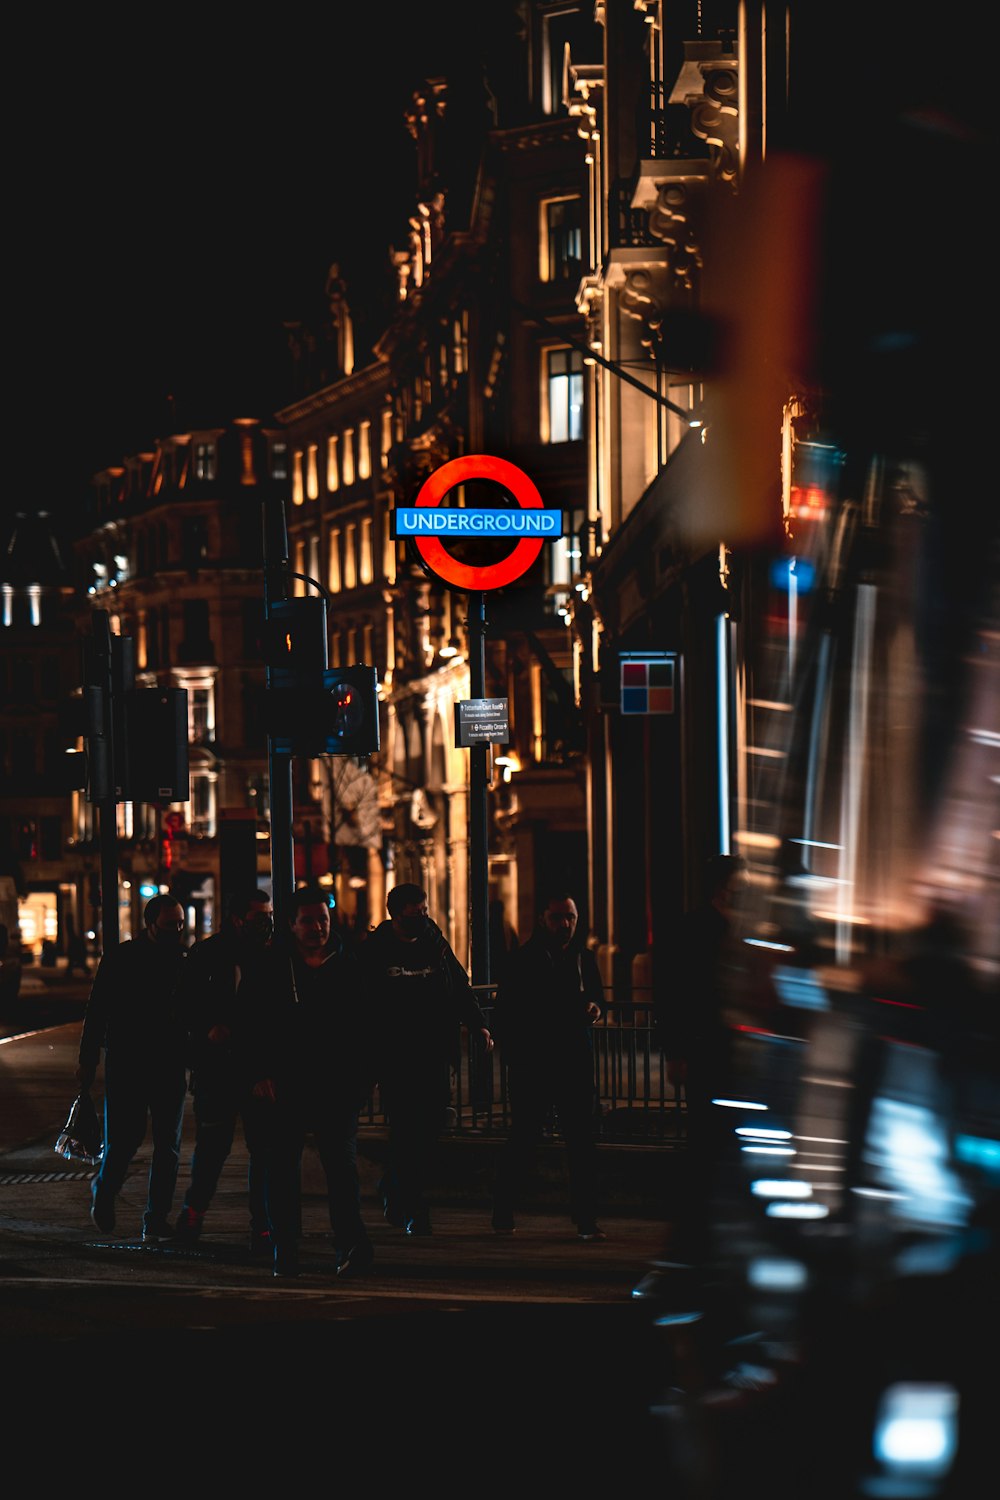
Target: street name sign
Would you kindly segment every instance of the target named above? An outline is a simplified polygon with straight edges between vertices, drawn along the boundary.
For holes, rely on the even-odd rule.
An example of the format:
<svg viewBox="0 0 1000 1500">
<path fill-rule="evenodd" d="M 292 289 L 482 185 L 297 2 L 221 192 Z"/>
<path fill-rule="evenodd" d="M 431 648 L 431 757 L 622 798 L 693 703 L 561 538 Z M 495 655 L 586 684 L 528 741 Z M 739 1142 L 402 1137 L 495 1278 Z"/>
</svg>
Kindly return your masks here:
<svg viewBox="0 0 1000 1500">
<path fill-rule="evenodd" d="M 479 744 L 508 744 L 510 736 L 508 702 L 507 698 L 459 700 L 455 705 L 455 718 L 456 748 L 467 748 Z"/>
</svg>

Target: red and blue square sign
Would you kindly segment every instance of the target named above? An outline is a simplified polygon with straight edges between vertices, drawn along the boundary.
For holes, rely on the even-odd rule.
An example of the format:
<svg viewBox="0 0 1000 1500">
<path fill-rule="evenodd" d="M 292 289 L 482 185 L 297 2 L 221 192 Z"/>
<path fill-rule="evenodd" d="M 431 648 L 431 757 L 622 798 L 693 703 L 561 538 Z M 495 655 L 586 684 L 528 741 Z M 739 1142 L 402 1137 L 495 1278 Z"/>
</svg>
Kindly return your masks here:
<svg viewBox="0 0 1000 1500">
<path fill-rule="evenodd" d="M 620 710 L 623 715 L 672 714 L 675 710 L 675 676 L 676 656 L 671 653 L 622 653 L 620 657 Z"/>
</svg>

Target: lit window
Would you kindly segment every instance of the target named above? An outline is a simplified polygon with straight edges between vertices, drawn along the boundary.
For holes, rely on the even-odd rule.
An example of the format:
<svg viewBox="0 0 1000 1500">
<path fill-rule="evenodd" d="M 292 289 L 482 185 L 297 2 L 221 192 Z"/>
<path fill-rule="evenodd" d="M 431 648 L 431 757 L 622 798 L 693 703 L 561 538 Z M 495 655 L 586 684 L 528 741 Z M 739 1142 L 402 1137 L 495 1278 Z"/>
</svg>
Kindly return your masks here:
<svg viewBox="0 0 1000 1500">
<path fill-rule="evenodd" d="M 382 537 L 383 571 L 386 581 L 391 584 L 395 582 L 396 576 L 396 562 L 397 544 L 392 534 L 390 513 L 386 512 L 382 524 Z"/>
<path fill-rule="evenodd" d="M 303 461 L 303 454 L 302 450 L 296 450 L 293 459 L 292 492 L 293 504 L 298 506 L 304 504 Z"/>
<path fill-rule="evenodd" d="M 327 490 L 331 493 L 336 492 L 339 488 L 340 479 L 338 457 L 338 438 L 336 434 L 330 434 L 327 439 Z"/>
<path fill-rule="evenodd" d="M 372 533 L 372 518 L 366 518 L 361 521 L 360 540 L 359 576 L 361 585 L 370 584 L 373 578 Z"/>
<path fill-rule="evenodd" d="M 288 478 L 287 445 L 281 441 L 274 441 L 271 446 L 271 454 L 270 471 L 272 479 L 284 479 Z"/>
<path fill-rule="evenodd" d="M 543 415 L 543 440 L 553 443 L 580 440 L 583 435 L 583 357 L 580 351 L 572 349 L 553 349 L 546 352 L 546 400 Z"/>
<path fill-rule="evenodd" d="M 344 565 L 344 590 L 351 590 L 357 587 L 357 567 L 356 558 L 357 536 L 357 526 L 353 523 L 346 525 L 345 534 Z"/>
<path fill-rule="evenodd" d="M 197 480 L 213 481 L 216 474 L 216 451 L 215 444 L 211 442 L 200 442 L 195 445 L 194 458 L 194 473 Z"/>
<path fill-rule="evenodd" d="M 381 439 L 380 448 L 381 468 L 384 470 L 388 468 L 389 452 L 392 446 L 393 437 L 392 430 L 392 410 L 388 406 L 382 410 L 381 419 Z"/>
<path fill-rule="evenodd" d="M 453 366 L 455 375 L 460 375 L 468 370 L 468 314 L 464 309 L 460 319 L 453 320 Z"/>
<path fill-rule="evenodd" d="M 318 497 L 319 490 L 318 485 L 317 444 L 310 444 L 307 451 L 306 492 L 309 499 L 314 500 Z"/>
<path fill-rule="evenodd" d="M 343 436 L 343 456 L 342 469 L 344 486 L 349 486 L 353 484 L 355 479 L 354 458 L 354 429 L 345 429 Z"/>
<path fill-rule="evenodd" d="M 540 247 L 540 280 L 547 282 L 566 280 L 578 280 L 582 273 L 583 249 L 583 199 L 577 197 L 543 200 L 541 204 Z"/>
<path fill-rule="evenodd" d="M 196 744 L 210 742 L 215 739 L 215 722 L 214 689 L 212 683 L 188 686 L 188 731 L 189 741 Z"/>
<path fill-rule="evenodd" d="M 217 773 L 193 773 L 190 780 L 191 789 L 190 810 L 190 830 L 192 834 L 210 838 L 215 837 L 217 830 L 216 816 L 217 802 Z"/>
<path fill-rule="evenodd" d="M 328 551 L 328 592 L 333 593 L 340 593 L 342 586 L 341 558 L 340 554 L 341 534 L 339 528 L 332 528 L 329 534 Z"/>
<path fill-rule="evenodd" d="M 360 423 L 358 439 L 358 478 L 363 479 L 369 478 L 371 472 L 370 451 L 370 438 L 371 424 L 369 420 L 365 420 Z"/>
<path fill-rule="evenodd" d="M 294 574 L 301 575 L 305 570 L 305 542 L 300 539 L 294 542 Z M 306 595 L 306 587 L 303 577 L 295 576 L 293 580 L 293 597 L 302 597 Z"/>
<path fill-rule="evenodd" d="M 310 579 L 318 581 L 320 573 L 320 539 L 317 533 L 308 538 L 308 572 Z"/>
</svg>

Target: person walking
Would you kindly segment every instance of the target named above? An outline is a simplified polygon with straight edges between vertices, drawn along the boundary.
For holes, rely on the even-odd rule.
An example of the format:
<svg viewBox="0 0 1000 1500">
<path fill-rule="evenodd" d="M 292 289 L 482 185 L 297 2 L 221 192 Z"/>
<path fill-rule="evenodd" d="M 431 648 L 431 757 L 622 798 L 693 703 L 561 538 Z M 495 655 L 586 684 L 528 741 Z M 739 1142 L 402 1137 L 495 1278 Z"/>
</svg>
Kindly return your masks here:
<svg viewBox="0 0 1000 1500">
<path fill-rule="evenodd" d="M 256 889 L 237 896 L 220 931 L 196 944 L 188 953 L 182 990 L 188 1038 L 196 1132 L 189 1182 L 175 1228 L 177 1239 L 192 1242 L 200 1236 L 205 1216 L 216 1191 L 222 1170 L 232 1150 L 237 1118 L 241 1121 L 248 1153 L 249 1247 L 252 1254 L 271 1254 L 273 1249 L 266 1203 L 260 1121 L 261 1102 L 252 1098 L 240 1064 L 241 984 L 260 962 L 273 936 L 273 908 L 268 892 Z"/>
<path fill-rule="evenodd" d="M 511 1123 L 508 1139 L 500 1157 L 494 1185 L 493 1228 L 499 1235 L 515 1232 L 514 1214 L 523 1193 L 549 1110 L 554 1106 L 559 1129 L 566 1146 L 571 1212 L 579 1241 L 590 1242 L 606 1238 L 597 1221 L 597 1162 L 594 1124 L 595 1102 L 592 1027 L 602 1014 L 603 989 L 595 957 L 577 937 L 578 908 L 572 895 L 559 891 L 545 897 L 534 932 L 523 945 L 509 954 L 499 979 L 493 1026 L 508 1077 Z"/>
<path fill-rule="evenodd" d="M 314 1139 L 326 1177 L 329 1221 L 334 1235 L 337 1277 L 358 1275 L 370 1270 L 375 1256 L 362 1216 L 357 1161 L 357 1131 L 360 1112 L 374 1083 L 374 1054 L 370 1003 L 364 992 L 358 959 L 333 926 L 327 892 L 317 885 L 296 889 L 289 901 L 287 930 L 279 935 L 243 984 L 247 1012 L 245 1064 L 252 1095 L 260 1102 L 265 1184 L 274 1247 L 273 1266 L 275 1277 L 298 1276 L 301 1232 L 301 1163 L 307 1135 Z"/>
<path fill-rule="evenodd" d="M 88 999 L 75 1077 L 82 1089 L 91 1090 L 104 1050 L 105 1152 L 92 1189 L 91 1220 L 102 1233 L 112 1233 L 116 1225 L 116 1200 L 151 1120 L 153 1145 L 142 1230 L 143 1244 L 155 1244 L 172 1237 L 169 1219 L 179 1167 L 182 1123 L 187 1086 L 184 1031 L 177 994 L 187 953 L 182 943 L 184 912 L 175 897 L 163 893 L 148 900 L 143 912 L 143 930 L 138 938 L 124 942 L 102 955 Z"/>
<path fill-rule="evenodd" d="M 494 1044 L 466 973 L 439 927 L 429 918 L 426 892 L 413 882 L 395 885 L 386 898 L 389 916 L 368 936 L 360 951 L 376 1004 L 378 1020 L 377 1068 L 381 1099 L 389 1121 L 388 1163 L 380 1183 L 385 1217 L 413 1237 L 433 1232 L 425 1193 L 450 1096 L 450 1068 L 458 1068 L 461 1024 L 490 1052 Z"/>
</svg>

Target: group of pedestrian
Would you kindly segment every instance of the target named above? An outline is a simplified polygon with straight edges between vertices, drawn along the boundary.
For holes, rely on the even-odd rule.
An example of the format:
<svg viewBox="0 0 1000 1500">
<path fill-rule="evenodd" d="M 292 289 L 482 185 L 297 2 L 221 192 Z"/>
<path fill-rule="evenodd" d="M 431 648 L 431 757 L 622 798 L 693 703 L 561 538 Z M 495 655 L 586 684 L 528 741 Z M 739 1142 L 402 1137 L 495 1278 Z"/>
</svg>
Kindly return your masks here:
<svg viewBox="0 0 1000 1500">
<path fill-rule="evenodd" d="M 307 1140 L 315 1144 L 324 1172 L 338 1278 L 371 1271 L 375 1252 L 364 1221 L 357 1163 L 359 1115 L 377 1084 L 389 1125 L 387 1161 L 379 1186 L 384 1218 L 413 1237 L 432 1233 L 428 1194 L 436 1144 L 444 1125 L 462 1026 L 486 1055 L 494 1049 L 493 1035 L 464 968 L 428 911 L 426 892 L 415 884 L 399 884 L 387 896 L 388 918 L 358 942 L 349 942 L 333 922 L 327 891 L 309 884 L 291 894 L 283 930 L 275 931 L 270 896 L 250 891 L 234 904 L 221 931 L 185 950 L 183 909 L 172 895 L 156 895 L 145 905 L 142 934 L 103 955 L 86 1012 L 76 1077 L 89 1091 L 104 1053 L 105 1151 L 92 1191 L 91 1219 L 103 1234 L 115 1231 L 117 1195 L 152 1122 L 152 1152 L 141 1238 L 148 1244 L 197 1241 L 241 1122 L 248 1153 L 249 1249 L 268 1258 L 277 1277 L 298 1276 L 302 1232 L 301 1167 Z M 577 937 L 578 912 L 573 897 L 561 891 L 544 898 L 536 932 L 505 956 L 494 1010 L 509 1079 L 512 1122 L 495 1185 L 493 1228 L 500 1235 L 514 1232 L 514 1211 L 527 1189 L 533 1149 L 552 1105 L 567 1147 L 572 1215 L 581 1241 L 598 1240 L 594 1077 L 590 1031 L 601 1013 L 602 991 L 595 959 Z M 177 1220 L 169 1222 L 179 1171 L 184 1108 L 190 1087 L 196 1128 L 189 1181 Z"/>
</svg>

